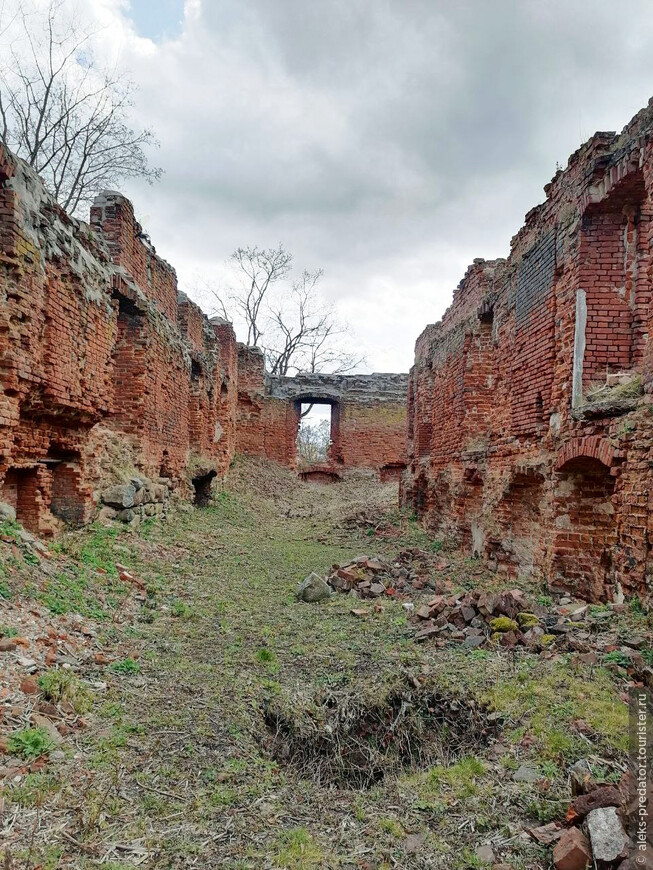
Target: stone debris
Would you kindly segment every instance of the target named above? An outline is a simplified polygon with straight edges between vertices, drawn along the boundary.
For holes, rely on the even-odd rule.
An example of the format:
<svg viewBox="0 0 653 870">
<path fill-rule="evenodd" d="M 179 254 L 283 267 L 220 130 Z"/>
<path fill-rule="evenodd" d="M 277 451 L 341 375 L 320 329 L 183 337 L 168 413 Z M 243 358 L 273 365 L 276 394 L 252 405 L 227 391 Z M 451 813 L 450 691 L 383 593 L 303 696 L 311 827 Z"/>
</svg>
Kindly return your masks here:
<svg viewBox="0 0 653 870">
<path fill-rule="evenodd" d="M 362 555 L 345 563 L 333 565 L 327 580 L 334 590 L 345 593 L 353 592 L 363 598 L 385 595 L 397 598 L 425 590 L 444 591 L 446 587 L 444 580 L 432 580 L 435 571 L 444 571 L 450 566 L 446 560 L 417 548 L 408 548 L 401 551 L 391 563 L 379 558 Z"/>
<path fill-rule="evenodd" d="M 170 478 L 158 478 L 155 482 L 145 477 L 132 477 L 129 484 L 117 484 L 108 487 L 101 492 L 101 501 L 102 505 L 99 515 L 100 520 L 109 522 L 115 520 L 134 527 L 142 521 L 151 517 L 165 518 L 170 508 L 170 501 L 172 489 L 172 484 Z"/>
<path fill-rule="evenodd" d="M 627 857 L 627 852 L 630 842 L 624 830 L 615 805 L 593 809 L 587 816 L 586 823 L 592 849 L 593 856 L 596 862 L 610 864 L 618 859 Z"/>
<path fill-rule="evenodd" d="M 619 868 L 623 870 L 632 870 L 636 867 L 647 867 L 652 865 L 649 844 L 645 843 L 643 851 L 629 838 L 624 827 L 624 822 L 636 829 L 638 821 L 638 799 L 633 800 L 634 782 L 631 772 L 624 773 L 618 785 L 597 782 L 593 779 L 590 765 L 586 759 L 579 759 L 570 770 L 570 788 L 573 800 L 569 807 L 564 822 L 566 828 L 561 829 L 557 822 L 527 832 L 541 845 L 553 845 L 553 863 L 556 870 L 585 870 L 590 866 L 598 868 Z"/>
<path fill-rule="evenodd" d="M 622 799 L 621 795 L 617 788 L 611 785 L 606 785 L 594 789 L 587 794 L 579 795 L 574 801 L 570 809 L 573 814 L 574 820 L 582 820 L 591 812 L 595 809 L 620 806 Z"/>
<path fill-rule="evenodd" d="M 298 599 L 308 603 L 312 603 L 320 601 L 330 597 L 332 593 L 332 589 L 325 580 L 316 573 L 312 572 L 298 585 L 296 593 Z"/>
<path fill-rule="evenodd" d="M 493 864 L 495 860 L 495 855 L 492 846 L 488 844 L 484 844 L 477 847 L 475 851 L 476 858 L 483 864 Z"/>
<path fill-rule="evenodd" d="M 569 775 L 571 791 L 572 796 L 582 795 L 589 792 L 591 780 L 591 768 L 587 759 L 579 759 L 570 769 Z"/>
<path fill-rule="evenodd" d="M 524 762 L 513 775 L 513 779 L 515 782 L 534 783 L 541 779 L 541 775 L 533 765 Z"/>
<path fill-rule="evenodd" d="M 530 828 L 528 832 L 534 840 L 542 845 L 548 846 L 556 842 L 562 837 L 565 832 L 557 823 L 552 822 L 537 828 Z"/>
<path fill-rule="evenodd" d="M 623 671 L 653 687 L 653 669 L 648 667 L 641 651 L 651 646 L 651 632 L 620 638 L 614 625 L 617 607 L 591 607 L 587 603 L 564 596 L 547 606 L 536 603 L 518 588 L 489 592 L 476 589 L 452 595 L 451 563 L 441 555 L 416 548 L 405 548 L 391 561 L 365 555 L 334 565 L 327 576 L 318 578 L 328 589 L 316 582 L 322 599 L 335 592 L 363 599 L 391 599 L 399 601 L 413 630 L 416 643 L 457 644 L 470 651 L 486 646 L 499 646 L 509 649 L 519 648 L 544 655 L 571 652 L 585 665 L 601 664 L 617 672 Z M 355 607 L 351 614 L 360 615 Z"/>
<path fill-rule="evenodd" d="M 553 859 L 556 870 L 585 870 L 589 865 L 591 858 L 590 846 L 586 836 L 577 827 L 564 831 L 553 850 Z"/>
</svg>

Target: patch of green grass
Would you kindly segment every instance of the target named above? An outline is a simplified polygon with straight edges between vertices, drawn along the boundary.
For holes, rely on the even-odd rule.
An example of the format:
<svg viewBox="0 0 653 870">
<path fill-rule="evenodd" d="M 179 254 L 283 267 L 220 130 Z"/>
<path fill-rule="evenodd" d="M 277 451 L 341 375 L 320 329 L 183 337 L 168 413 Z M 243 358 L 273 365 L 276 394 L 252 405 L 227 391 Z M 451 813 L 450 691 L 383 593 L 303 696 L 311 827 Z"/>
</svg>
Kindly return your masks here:
<svg viewBox="0 0 653 870">
<path fill-rule="evenodd" d="M 389 834 L 398 839 L 405 837 L 405 832 L 402 826 L 395 819 L 389 818 L 380 818 L 378 824 L 380 829 L 384 832 Z"/>
<path fill-rule="evenodd" d="M 26 563 L 34 566 L 40 564 L 40 560 L 38 556 L 30 549 L 24 549 L 22 554 L 23 558 Z"/>
<path fill-rule="evenodd" d="M 170 611 L 172 616 L 176 618 L 186 619 L 190 619 L 194 618 L 196 614 L 194 608 L 182 600 L 176 600 L 172 605 Z"/>
<path fill-rule="evenodd" d="M 10 801 L 26 807 L 32 807 L 41 806 L 49 796 L 60 790 L 61 785 L 56 776 L 50 772 L 40 772 L 26 775 L 22 781 L 10 785 L 7 791 L 7 795 Z"/>
<path fill-rule="evenodd" d="M 0 597 L 6 600 L 10 600 L 12 596 L 11 589 L 6 581 L 2 580 L 0 583 Z"/>
<path fill-rule="evenodd" d="M 464 848 L 459 856 L 453 858 L 453 870 L 485 870 L 491 866 L 489 863 L 482 860 L 478 857 L 472 849 L 468 848 Z"/>
<path fill-rule="evenodd" d="M 546 759 L 560 763 L 575 761 L 574 756 L 586 746 L 577 735 L 571 724 L 575 719 L 583 719 L 595 730 L 600 741 L 608 750 L 628 751 L 628 706 L 617 696 L 609 671 L 596 668 L 590 683 L 582 673 L 571 672 L 567 660 L 546 664 L 535 658 L 531 669 L 518 671 L 511 679 L 506 677 L 482 693 L 482 698 L 493 709 L 512 719 L 515 723 L 528 724 L 532 733 L 540 740 Z"/>
<path fill-rule="evenodd" d="M 256 520 L 253 514 L 246 506 L 238 495 L 228 490 L 224 489 L 213 496 L 212 503 L 204 512 L 211 520 L 242 528 L 255 528 Z"/>
<path fill-rule="evenodd" d="M 564 798 L 560 800 L 551 799 L 547 800 L 543 799 L 537 799 L 529 800 L 526 804 L 526 813 L 528 817 L 536 820 L 541 824 L 546 824 L 555 820 L 564 817 L 565 810 L 568 804 L 568 800 Z"/>
<path fill-rule="evenodd" d="M 623 668 L 627 668 L 629 664 L 629 658 L 622 652 L 617 649 L 605 654 L 602 661 L 606 664 L 616 664 Z"/>
<path fill-rule="evenodd" d="M 116 661 L 109 665 L 108 669 L 114 673 L 124 675 L 132 675 L 140 672 L 140 664 L 132 658 L 127 658 L 121 661 Z"/>
<path fill-rule="evenodd" d="M 37 868 L 41 870 L 58 870 L 61 866 L 61 859 L 64 851 L 61 846 L 50 846 L 40 847 L 32 843 L 29 847 L 21 848 L 4 853 L 0 850 L 0 858 L 7 867 L 11 861 L 11 866 Z M 106 870 L 108 865 L 102 864 L 102 870 Z M 121 870 L 128 870 L 122 866 Z"/>
<path fill-rule="evenodd" d="M 209 805 L 216 807 L 220 807 L 233 806 L 239 804 L 239 794 L 237 790 L 228 786 L 220 785 L 215 788 L 209 795 Z"/>
<path fill-rule="evenodd" d="M 0 626 L 0 637 L 12 638 L 18 636 L 18 632 L 15 628 L 7 626 Z"/>
<path fill-rule="evenodd" d="M 19 540 L 19 534 L 22 527 L 17 521 L 6 519 L 0 522 L 0 536 L 7 538 L 10 538 L 15 542 Z"/>
<path fill-rule="evenodd" d="M 52 669 L 39 676 L 38 683 L 44 698 L 56 704 L 62 701 L 68 701 L 77 713 L 82 714 L 89 711 L 92 706 L 92 696 L 90 692 L 83 684 L 79 677 L 70 670 L 58 669 Z"/>
<path fill-rule="evenodd" d="M 77 613 L 83 616 L 100 621 L 110 618 L 110 608 L 115 609 L 129 590 L 126 585 L 107 576 L 101 581 L 95 578 L 91 579 L 87 571 L 83 570 L 77 574 L 70 570 L 48 578 L 38 597 L 49 610 L 56 614 Z M 97 595 L 101 584 L 106 603 L 106 608 Z"/>
<path fill-rule="evenodd" d="M 286 870 L 316 870 L 325 866 L 323 851 L 307 830 L 303 827 L 293 829 L 283 832 L 277 837 L 275 851 L 273 856 L 276 867 Z"/>
<path fill-rule="evenodd" d="M 53 550 L 61 552 L 74 558 L 87 568 L 94 570 L 101 569 L 106 572 L 109 577 L 115 578 L 119 575 L 116 566 L 116 545 L 124 530 L 117 524 L 110 526 L 94 524 L 79 532 L 71 533 L 62 538 L 54 545 Z"/>
<path fill-rule="evenodd" d="M 31 759 L 47 753 L 53 748 L 54 744 L 46 729 L 42 728 L 25 728 L 11 734 L 8 739 L 8 749 L 11 754 L 17 755 L 26 759 Z"/>
<path fill-rule="evenodd" d="M 439 766 L 431 768 L 427 775 L 427 783 L 433 792 L 439 792 L 443 785 L 449 788 L 456 799 L 460 800 L 476 794 L 478 790 L 478 780 L 485 774 L 485 766 L 480 760 L 472 756 L 463 758 L 449 767 Z"/>
</svg>

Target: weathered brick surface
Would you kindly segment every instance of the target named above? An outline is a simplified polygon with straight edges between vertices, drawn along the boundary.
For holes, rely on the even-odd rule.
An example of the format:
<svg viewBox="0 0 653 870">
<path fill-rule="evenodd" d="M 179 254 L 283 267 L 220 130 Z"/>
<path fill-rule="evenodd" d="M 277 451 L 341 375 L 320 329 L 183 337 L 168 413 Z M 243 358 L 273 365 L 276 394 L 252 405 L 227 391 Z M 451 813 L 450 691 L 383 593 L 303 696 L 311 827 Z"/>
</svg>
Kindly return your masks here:
<svg viewBox="0 0 653 870">
<path fill-rule="evenodd" d="M 266 375 L 263 356 L 255 349 L 240 345 L 239 352 L 237 449 L 244 453 L 266 457 L 289 467 L 294 467 L 296 462 L 296 443 L 302 403 L 322 403 L 331 405 L 331 446 L 329 452 L 330 465 L 333 469 L 366 468 L 378 470 L 384 477 L 391 476 L 405 466 L 405 444 L 407 376 L 394 374 L 352 375 L 328 375 L 310 374 L 293 377 L 273 377 Z"/>
<path fill-rule="evenodd" d="M 647 593 L 652 565 L 649 542 L 653 528 L 653 418 L 651 411 L 653 368 L 651 293 L 653 230 L 653 107 L 651 103 L 618 135 L 600 132 L 580 148 L 546 188 L 547 200 L 527 214 L 525 225 L 513 239 L 508 260 L 475 261 L 455 292 L 453 302 L 440 323 L 427 327 L 419 338 L 408 390 L 408 468 L 402 480 L 402 498 L 435 530 L 450 537 L 510 576 L 532 575 L 595 600 L 609 598 L 620 591 Z M 642 376 L 641 396 L 625 397 L 595 388 L 621 380 L 635 382 Z"/>
<path fill-rule="evenodd" d="M 158 515 L 164 502 L 150 486 L 207 499 L 211 479 L 226 472 L 238 443 L 241 450 L 293 466 L 299 414 L 298 396 L 275 395 L 265 375 L 263 357 L 257 349 L 237 345 L 232 325 L 218 318 L 211 321 L 178 289 L 174 269 L 160 258 L 135 219 L 132 204 L 118 193 L 103 192 L 92 205 L 90 226 L 68 217 L 25 164 L 0 147 L 0 489 L 0 500 L 11 502 L 26 527 L 47 535 L 63 521 L 85 523 L 98 513 L 99 494 L 107 482 L 132 474 L 146 481 L 135 504 L 122 511 L 107 503 L 102 516 Z M 334 463 L 345 466 L 396 467 L 404 461 L 405 378 L 389 390 L 381 381 L 348 379 L 329 383 L 334 406 Z"/>
<path fill-rule="evenodd" d="M 45 190 L 37 176 L 22 162 L 0 147 L 0 464 L 0 499 L 11 502 L 27 527 L 45 534 L 55 529 L 59 520 L 86 522 L 95 514 L 98 487 L 117 470 L 132 468 L 153 481 L 164 475 L 182 495 L 191 495 L 194 475 L 225 472 L 233 456 L 235 440 L 237 348 L 232 327 L 224 322 L 210 323 L 199 308 L 178 292 L 175 271 L 159 257 L 135 220 L 131 203 L 119 194 L 103 193 L 91 208 L 91 227 L 67 216 Z"/>
</svg>

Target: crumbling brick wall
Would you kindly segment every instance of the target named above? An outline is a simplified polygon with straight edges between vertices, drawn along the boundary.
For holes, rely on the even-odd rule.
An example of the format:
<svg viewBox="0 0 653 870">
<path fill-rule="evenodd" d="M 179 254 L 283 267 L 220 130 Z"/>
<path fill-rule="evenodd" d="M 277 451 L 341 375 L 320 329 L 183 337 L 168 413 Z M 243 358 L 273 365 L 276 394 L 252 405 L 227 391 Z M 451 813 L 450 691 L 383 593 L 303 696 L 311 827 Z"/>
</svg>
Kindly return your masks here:
<svg viewBox="0 0 653 870">
<path fill-rule="evenodd" d="M 459 543 L 509 577 L 531 576 L 595 600 L 648 591 L 652 566 L 650 551 L 653 417 L 651 413 L 651 260 L 653 196 L 653 104 L 636 116 L 620 135 L 600 133 L 579 149 L 546 188 L 546 202 L 531 211 L 512 243 L 508 260 L 475 261 L 454 294 L 453 302 L 440 323 L 427 327 L 418 340 L 408 391 L 408 468 L 402 480 L 402 502 L 411 506 L 433 531 Z"/>
<path fill-rule="evenodd" d="M 405 444 L 407 376 L 394 374 L 348 375 L 309 374 L 292 377 L 272 377 L 266 374 L 263 356 L 257 349 L 239 345 L 237 449 L 243 453 L 265 457 L 291 468 L 296 467 L 297 451 L 296 443 L 302 404 L 323 403 L 331 406 L 331 442 L 328 465 L 323 470 L 325 474 L 346 469 L 367 468 L 379 471 L 383 477 L 394 474 L 406 466 Z"/>
<path fill-rule="evenodd" d="M 194 477 L 224 473 L 234 455 L 238 349 L 230 324 L 209 322 L 200 309 L 178 291 L 174 269 L 160 258 L 136 221 L 131 203 L 119 194 L 104 193 L 93 203 L 90 226 L 65 215 L 29 167 L 0 146 L 0 453 L 0 500 L 10 502 L 27 528 L 47 535 L 62 521 L 84 523 L 96 514 L 100 487 L 113 475 L 134 473 L 154 481 L 151 487 L 172 485 L 181 495 L 191 495 Z"/>
<path fill-rule="evenodd" d="M 53 532 L 62 522 L 85 523 L 97 514 L 105 485 L 124 482 L 125 490 L 111 488 L 102 513 L 136 523 L 140 516 L 160 515 L 170 490 L 205 501 L 213 478 L 227 472 L 238 440 L 241 450 L 293 466 L 299 413 L 298 402 L 271 394 L 260 350 L 237 345 L 232 325 L 216 317 L 211 321 L 178 289 L 175 270 L 160 257 L 136 220 L 132 204 L 118 193 L 102 192 L 91 207 L 90 226 L 67 216 L 27 165 L 0 146 L 0 498 L 9 502 L 27 527 L 44 535 Z M 369 393 L 358 402 L 354 391 L 340 408 L 337 463 L 375 467 L 403 461 L 404 384 L 391 395 Z"/>
</svg>

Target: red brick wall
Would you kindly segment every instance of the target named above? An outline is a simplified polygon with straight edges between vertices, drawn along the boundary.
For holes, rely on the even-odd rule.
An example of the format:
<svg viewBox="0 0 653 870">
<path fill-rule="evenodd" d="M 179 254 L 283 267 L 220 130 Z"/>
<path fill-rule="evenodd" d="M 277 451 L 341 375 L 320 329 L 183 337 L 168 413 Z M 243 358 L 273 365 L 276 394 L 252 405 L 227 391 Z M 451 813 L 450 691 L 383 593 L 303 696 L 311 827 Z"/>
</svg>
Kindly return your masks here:
<svg viewBox="0 0 653 870">
<path fill-rule="evenodd" d="M 294 378 L 266 378 L 263 356 L 254 349 L 239 344 L 238 374 L 237 449 L 246 454 L 265 457 L 291 468 L 296 466 L 296 444 L 302 404 L 325 403 L 331 406 L 331 445 L 329 451 L 329 462 L 334 469 L 367 468 L 380 471 L 387 466 L 400 467 L 405 466 L 405 431 L 406 425 L 405 376 L 370 375 L 366 376 L 301 375 Z"/>
<path fill-rule="evenodd" d="M 347 468 L 365 468 L 380 469 L 388 465 L 405 463 L 405 442 L 406 408 L 404 403 L 377 403 L 369 405 L 345 400 L 340 407 L 339 424 L 339 446 L 342 465 Z"/>
<path fill-rule="evenodd" d="M 132 203 L 117 194 L 102 194 L 91 209 L 93 228 L 68 218 L 27 166 L 0 147 L 0 500 L 10 501 L 27 527 L 42 533 L 52 532 L 60 521 L 87 522 L 96 509 L 94 492 L 119 464 L 151 477 L 171 476 L 182 494 L 191 494 L 190 479 L 198 465 L 223 474 L 234 452 L 237 379 L 236 344 L 231 325 L 212 326 L 196 305 L 178 294 L 175 271 L 160 258 L 134 218 Z"/>
<path fill-rule="evenodd" d="M 133 207 L 130 201 L 121 195 L 113 192 L 105 192 L 96 199 L 91 209 L 90 216 L 91 227 L 100 231 L 108 246 L 113 263 L 125 271 L 138 286 L 140 290 L 165 316 L 173 325 L 177 320 L 177 282 L 175 270 L 157 255 L 148 238 L 143 233 L 141 225 L 135 220 Z"/>
<path fill-rule="evenodd" d="M 546 187 L 547 201 L 531 211 L 512 243 L 508 261 L 475 262 L 454 294 L 453 302 L 440 324 L 428 327 L 418 340 L 408 393 L 408 469 L 402 479 L 401 496 L 436 533 L 455 540 L 510 577 L 532 576 L 598 601 L 621 591 L 647 594 L 653 567 L 648 543 L 653 525 L 648 493 L 653 491 L 653 471 L 649 462 L 653 444 L 651 318 L 653 167 L 653 104 L 634 119 L 620 135 L 598 134 L 581 148 Z M 610 372 L 625 372 L 634 394 L 624 399 L 604 388 L 602 398 L 587 399 L 588 388 L 607 384 Z M 637 396 L 637 378 L 642 376 L 643 392 Z"/>
<path fill-rule="evenodd" d="M 216 381 L 214 387 L 216 394 L 216 418 L 213 427 L 213 454 L 218 462 L 218 469 L 221 474 L 226 472 L 234 456 L 236 441 L 237 390 L 238 386 L 238 349 L 234 330 L 232 324 L 215 317 L 211 322 L 218 346 L 218 355 L 219 365 L 216 371 Z"/>
</svg>

